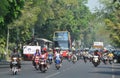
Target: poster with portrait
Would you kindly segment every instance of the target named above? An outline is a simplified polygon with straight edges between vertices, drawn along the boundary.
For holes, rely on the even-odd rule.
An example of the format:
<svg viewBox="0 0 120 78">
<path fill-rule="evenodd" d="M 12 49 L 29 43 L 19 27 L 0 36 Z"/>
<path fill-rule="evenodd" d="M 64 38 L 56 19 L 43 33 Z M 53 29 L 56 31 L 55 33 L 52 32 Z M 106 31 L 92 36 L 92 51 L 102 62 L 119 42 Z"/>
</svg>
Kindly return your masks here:
<svg viewBox="0 0 120 78">
<path fill-rule="evenodd" d="M 41 46 L 23 46 L 23 54 L 34 54 L 36 52 L 36 48 L 37 50 L 38 48 L 41 53 Z"/>
</svg>

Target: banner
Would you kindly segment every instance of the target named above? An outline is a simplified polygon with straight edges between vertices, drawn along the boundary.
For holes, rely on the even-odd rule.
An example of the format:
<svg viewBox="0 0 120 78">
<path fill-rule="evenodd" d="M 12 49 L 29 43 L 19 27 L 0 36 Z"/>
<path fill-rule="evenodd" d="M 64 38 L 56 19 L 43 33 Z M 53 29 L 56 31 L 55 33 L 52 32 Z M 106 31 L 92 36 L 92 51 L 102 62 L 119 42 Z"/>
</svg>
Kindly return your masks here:
<svg viewBox="0 0 120 78">
<path fill-rule="evenodd" d="M 37 50 L 38 48 L 41 53 L 41 46 L 23 46 L 23 54 L 34 54 L 36 52 L 36 48 Z"/>
</svg>

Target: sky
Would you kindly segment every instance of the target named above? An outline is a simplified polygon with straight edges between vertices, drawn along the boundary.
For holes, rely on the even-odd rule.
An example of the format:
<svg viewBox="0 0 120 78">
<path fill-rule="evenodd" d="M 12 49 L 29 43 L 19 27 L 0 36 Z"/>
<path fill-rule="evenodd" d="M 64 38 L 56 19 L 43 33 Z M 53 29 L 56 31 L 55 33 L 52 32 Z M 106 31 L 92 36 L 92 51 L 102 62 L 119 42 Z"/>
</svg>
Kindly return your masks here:
<svg viewBox="0 0 120 78">
<path fill-rule="evenodd" d="M 94 13 L 95 7 L 100 8 L 101 4 L 100 6 L 99 0 L 88 0 L 88 4 L 87 5 L 92 13 L 93 11 Z"/>
</svg>

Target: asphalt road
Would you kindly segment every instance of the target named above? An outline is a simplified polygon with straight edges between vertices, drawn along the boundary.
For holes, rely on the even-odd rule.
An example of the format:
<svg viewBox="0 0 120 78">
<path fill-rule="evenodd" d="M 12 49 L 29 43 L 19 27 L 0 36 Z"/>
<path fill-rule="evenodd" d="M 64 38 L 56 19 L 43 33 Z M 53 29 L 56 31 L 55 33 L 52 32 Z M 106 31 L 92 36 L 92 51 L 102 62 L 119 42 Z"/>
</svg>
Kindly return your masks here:
<svg viewBox="0 0 120 78">
<path fill-rule="evenodd" d="M 120 64 L 116 64 L 110 65 L 111 64 L 105 65 L 102 63 L 97 67 L 94 67 L 92 63 L 89 62 L 85 63 L 84 64 L 83 60 L 81 60 L 77 61 L 74 65 L 72 62 L 67 62 L 69 61 L 65 60 L 64 61 L 61 68 L 59 69 L 61 70 L 56 70 L 55 66 L 53 63 L 50 67 L 46 72 L 47 73 L 42 73 L 38 70 L 37 72 L 32 66 L 32 63 L 29 61 L 24 62 L 22 65 L 22 70 L 20 72 L 19 71 L 17 75 L 12 75 L 12 72 L 8 70 L 10 69 L 6 67 L 4 67 L 0 68 L 0 78 L 120 78 Z"/>
</svg>

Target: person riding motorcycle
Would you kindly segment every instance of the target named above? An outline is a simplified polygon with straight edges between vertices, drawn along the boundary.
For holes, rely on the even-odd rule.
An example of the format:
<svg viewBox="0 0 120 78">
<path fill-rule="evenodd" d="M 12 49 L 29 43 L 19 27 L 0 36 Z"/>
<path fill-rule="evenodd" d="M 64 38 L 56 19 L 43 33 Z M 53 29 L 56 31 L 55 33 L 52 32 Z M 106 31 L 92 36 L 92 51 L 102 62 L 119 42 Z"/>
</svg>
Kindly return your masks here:
<svg viewBox="0 0 120 78">
<path fill-rule="evenodd" d="M 21 62 L 21 56 L 18 52 L 16 48 L 15 48 L 11 54 L 10 57 L 11 61 L 10 62 L 10 69 L 11 71 L 13 66 L 12 62 L 14 57 L 17 57 L 17 64 L 19 72 L 21 69 L 21 65 L 20 60 Z"/>
<path fill-rule="evenodd" d="M 114 60 L 113 59 L 114 56 L 112 52 L 111 51 L 108 55 L 108 59 L 110 64 L 112 64 L 112 62 L 110 62 Z"/>
<path fill-rule="evenodd" d="M 34 67 L 35 65 L 35 57 L 38 56 L 40 57 L 41 53 L 40 53 L 39 49 L 36 49 L 36 51 L 33 56 L 32 60 L 33 64 Z"/>
<path fill-rule="evenodd" d="M 108 57 L 112 57 L 113 59 L 114 56 L 112 52 L 111 51 L 108 55 Z"/>
<path fill-rule="evenodd" d="M 57 49 L 55 54 L 54 57 L 55 62 L 57 60 L 55 59 L 60 59 L 61 63 L 60 64 L 61 67 L 62 62 L 63 58 L 62 60 L 62 55 L 60 53 L 60 49 Z"/>
<path fill-rule="evenodd" d="M 46 48 L 43 48 L 41 52 L 40 59 L 44 59 L 46 64 L 46 67 L 49 68 L 47 61 L 48 57 L 48 53 Z"/>
<path fill-rule="evenodd" d="M 97 50 L 95 50 L 94 53 L 93 57 L 94 56 L 98 56 L 99 62 L 100 62 L 101 57 L 101 53 Z"/>
<path fill-rule="evenodd" d="M 77 57 L 75 51 L 76 50 L 73 50 L 71 58 L 72 61 L 77 61 Z"/>
<path fill-rule="evenodd" d="M 88 51 L 85 49 L 82 54 L 83 55 L 83 59 L 86 64 L 88 57 Z"/>
<path fill-rule="evenodd" d="M 50 65 L 53 61 L 53 53 L 52 49 L 49 49 L 48 56 L 48 61 Z"/>
<path fill-rule="evenodd" d="M 70 61 L 72 56 L 72 52 L 73 51 L 69 50 L 68 55 L 68 61 Z"/>
<path fill-rule="evenodd" d="M 97 50 L 95 50 L 94 53 L 95 56 L 99 56 L 100 59 L 101 57 L 101 53 Z"/>
</svg>

